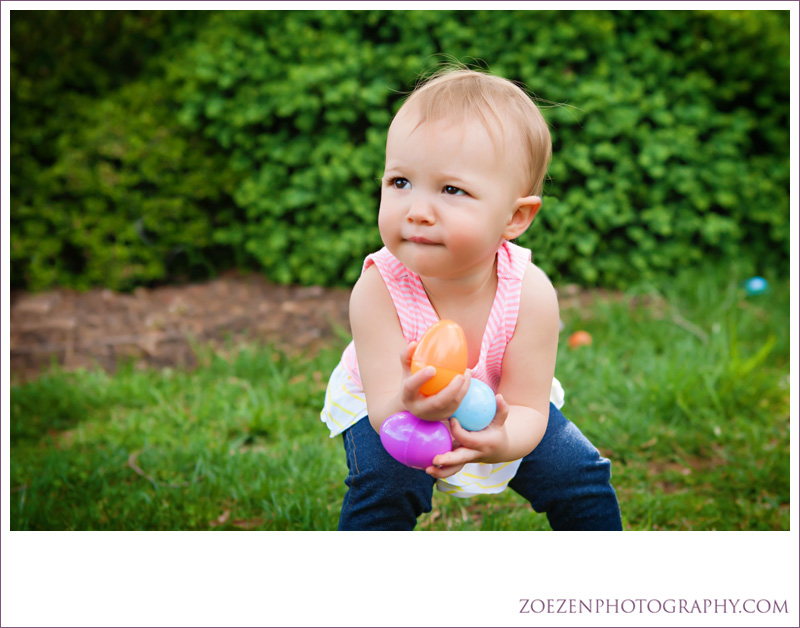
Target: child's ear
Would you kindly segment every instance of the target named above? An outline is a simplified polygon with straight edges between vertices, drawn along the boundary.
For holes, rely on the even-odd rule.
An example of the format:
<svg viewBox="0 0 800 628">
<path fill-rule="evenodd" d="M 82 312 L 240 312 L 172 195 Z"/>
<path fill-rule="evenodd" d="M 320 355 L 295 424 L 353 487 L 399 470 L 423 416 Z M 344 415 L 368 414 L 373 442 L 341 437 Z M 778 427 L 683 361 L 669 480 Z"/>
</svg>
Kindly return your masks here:
<svg viewBox="0 0 800 628">
<path fill-rule="evenodd" d="M 504 239 L 508 240 L 512 240 L 523 234 L 531 224 L 542 205 L 542 199 L 538 196 L 529 196 L 518 199 L 515 205 L 515 210 L 503 234 Z"/>
</svg>

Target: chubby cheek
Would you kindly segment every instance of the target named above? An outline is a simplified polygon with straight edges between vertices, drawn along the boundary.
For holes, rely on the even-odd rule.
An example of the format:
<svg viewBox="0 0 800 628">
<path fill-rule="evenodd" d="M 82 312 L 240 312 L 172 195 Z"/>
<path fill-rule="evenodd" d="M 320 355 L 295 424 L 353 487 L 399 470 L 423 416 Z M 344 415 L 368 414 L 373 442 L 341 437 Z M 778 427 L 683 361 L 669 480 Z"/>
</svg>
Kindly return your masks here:
<svg viewBox="0 0 800 628">
<path fill-rule="evenodd" d="M 455 222 L 450 228 L 448 238 L 448 243 L 452 249 L 463 252 L 471 256 L 474 256 L 484 249 L 492 249 L 499 243 L 494 241 L 485 224 L 471 224 L 465 220 Z"/>
<path fill-rule="evenodd" d="M 396 221 L 392 216 L 391 210 L 382 203 L 379 210 L 378 223 L 379 231 L 382 241 L 386 244 L 391 241 L 396 237 L 397 230 Z"/>
</svg>

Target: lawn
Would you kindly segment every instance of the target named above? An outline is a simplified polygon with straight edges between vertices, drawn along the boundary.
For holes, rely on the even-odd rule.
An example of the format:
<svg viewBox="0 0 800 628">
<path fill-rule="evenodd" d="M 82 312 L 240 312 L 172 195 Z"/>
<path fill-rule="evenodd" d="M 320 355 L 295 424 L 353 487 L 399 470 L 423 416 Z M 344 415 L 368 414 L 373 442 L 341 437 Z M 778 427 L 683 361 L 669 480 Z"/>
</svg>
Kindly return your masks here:
<svg viewBox="0 0 800 628">
<path fill-rule="evenodd" d="M 266 347 L 242 346 L 233 338 L 224 352 L 196 346 L 201 366 L 190 372 L 175 369 L 143 370 L 123 364 L 113 376 L 101 370 L 65 372 L 54 366 L 35 381 L 11 387 L 11 530 L 335 530 L 347 471 L 340 439 L 331 439 L 318 417 L 326 380 L 347 340 L 311 356 L 291 356 Z M 789 530 L 789 283 L 771 277 L 769 293 L 748 298 L 740 286 L 749 269 L 717 266 L 684 271 L 667 284 L 642 284 L 610 299 L 598 299 L 587 307 L 562 310 L 564 324 L 556 373 L 568 393 L 564 411 L 612 461 L 613 477 L 627 530 Z M 433 511 L 420 519 L 419 530 L 548 530 L 547 521 L 512 491 L 463 501 L 435 493 Z M 590 331 L 594 344 L 573 350 L 566 345 L 570 333 L 580 329 Z"/>
</svg>

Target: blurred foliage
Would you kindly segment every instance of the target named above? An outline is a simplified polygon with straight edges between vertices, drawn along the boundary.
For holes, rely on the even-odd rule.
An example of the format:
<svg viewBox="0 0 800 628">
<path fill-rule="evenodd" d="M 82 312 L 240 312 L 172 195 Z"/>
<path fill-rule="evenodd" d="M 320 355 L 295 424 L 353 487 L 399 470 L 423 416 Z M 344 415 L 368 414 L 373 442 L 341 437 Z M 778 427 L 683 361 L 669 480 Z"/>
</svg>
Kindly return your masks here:
<svg viewBox="0 0 800 628">
<path fill-rule="evenodd" d="M 358 277 L 364 255 L 381 246 L 376 222 L 386 127 L 421 71 L 453 58 L 527 84 L 552 128 L 555 150 L 539 219 L 520 241 L 554 280 L 623 287 L 635 279 L 670 276 L 676 266 L 694 265 L 702 258 L 746 258 L 778 275 L 787 273 L 789 252 L 789 11 L 321 11 L 14 11 L 11 18 L 12 284 L 37 290 L 55 285 L 128 289 L 140 284 L 206 277 L 231 266 L 261 270 L 272 280 L 285 283 L 349 285 Z"/>
<path fill-rule="evenodd" d="M 228 264 L 227 254 L 211 240 L 214 228 L 235 218 L 229 200 L 234 184 L 223 154 L 211 143 L 174 123 L 175 93 L 163 78 L 157 56 L 160 51 L 174 52 L 181 41 L 191 40 L 199 17 L 175 12 L 73 11 L 68 12 L 34 11 L 12 13 L 12 117 L 12 282 L 33 289 L 62 285 L 86 288 L 97 284 L 122 289 L 182 275 L 203 277 L 214 271 L 215 264 Z"/>
</svg>

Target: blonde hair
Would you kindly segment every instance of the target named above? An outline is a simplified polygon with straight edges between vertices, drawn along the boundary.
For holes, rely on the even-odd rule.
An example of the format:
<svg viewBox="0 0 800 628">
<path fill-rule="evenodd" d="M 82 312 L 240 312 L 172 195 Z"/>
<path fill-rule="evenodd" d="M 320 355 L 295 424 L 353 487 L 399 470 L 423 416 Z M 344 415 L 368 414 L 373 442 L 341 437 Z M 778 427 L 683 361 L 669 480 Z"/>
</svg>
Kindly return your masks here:
<svg viewBox="0 0 800 628">
<path fill-rule="evenodd" d="M 527 195 L 541 195 L 545 176 L 552 152 L 551 138 L 548 126 L 537 106 L 521 87 L 505 78 L 461 67 L 447 67 L 438 71 L 418 85 L 406 100 L 398 113 L 413 107 L 420 117 L 419 124 L 447 119 L 460 123 L 477 118 L 481 121 L 496 144 L 500 141 L 500 149 L 505 151 L 505 142 L 510 139 L 518 139 L 522 149 L 521 158 Z"/>
</svg>

